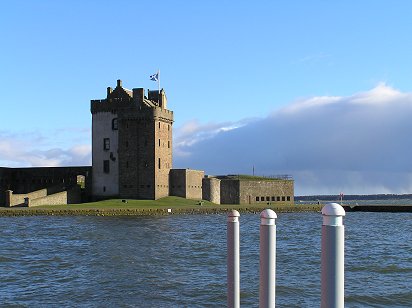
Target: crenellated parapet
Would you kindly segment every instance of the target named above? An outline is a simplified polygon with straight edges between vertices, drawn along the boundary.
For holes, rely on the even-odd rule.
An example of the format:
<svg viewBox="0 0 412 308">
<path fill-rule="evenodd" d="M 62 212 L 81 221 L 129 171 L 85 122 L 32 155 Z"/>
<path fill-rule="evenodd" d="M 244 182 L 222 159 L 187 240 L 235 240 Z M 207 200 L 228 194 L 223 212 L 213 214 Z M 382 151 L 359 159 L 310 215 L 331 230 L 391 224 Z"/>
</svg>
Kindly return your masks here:
<svg viewBox="0 0 412 308">
<path fill-rule="evenodd" d="M 133 106 L 134 103 L 132 99 L 123 99 L 119 98 L 121 99 L 109 99 L 95 100 L 91 100 L 91 113 L 94 114 L 101 112 L 110 112 L 114 114 L 117 114 L 119 109 L 127 108 Z"/>
</svg>

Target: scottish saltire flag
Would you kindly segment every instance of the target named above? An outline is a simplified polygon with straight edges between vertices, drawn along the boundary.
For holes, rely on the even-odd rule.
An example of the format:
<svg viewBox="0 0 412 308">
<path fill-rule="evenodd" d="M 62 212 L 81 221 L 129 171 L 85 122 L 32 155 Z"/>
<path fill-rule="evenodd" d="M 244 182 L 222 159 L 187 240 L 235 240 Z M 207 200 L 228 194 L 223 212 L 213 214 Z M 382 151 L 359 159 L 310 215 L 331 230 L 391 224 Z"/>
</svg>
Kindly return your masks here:
<svg viewBox="0 0 412 308">
<path fill-rule="evenodd" d="M 154 81 L 158 81 L 159 74 L 157 71 L 157 73 L 150 76 L 150 80 Z"/>
</svg>

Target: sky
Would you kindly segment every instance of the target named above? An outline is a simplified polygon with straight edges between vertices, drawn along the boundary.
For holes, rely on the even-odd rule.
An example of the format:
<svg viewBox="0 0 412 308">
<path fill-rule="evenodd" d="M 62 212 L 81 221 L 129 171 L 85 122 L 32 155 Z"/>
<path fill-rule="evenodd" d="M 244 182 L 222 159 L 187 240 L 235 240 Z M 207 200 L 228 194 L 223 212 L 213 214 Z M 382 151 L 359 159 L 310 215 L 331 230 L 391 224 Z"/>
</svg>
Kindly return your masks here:
<svg viewBox="0 0 412 308">
<path fill-rule="evenodd" d="M 157 88 L 157 84 L 148 78 L 160 68 L 160 86 L 166 90 L 169 108 L 174 111 L 174 167 L 206 170 L 206 174 L 250 174 L 267 175 L 290 174 L 295 180 L 295 194 L 337 194 L 412 193 L 412 170 L 410 161 L 412 144 L 410 119 L 412 115 L 412 84 L 409 77 L 412 65 L 411 15 L 412 5 L 410 1 L 227 1 L 118 1 L 92 0 L 86 1 L 17 0 L 0 2 L 0 83 L 2 90 L 0 101 L 0 166 L 11 167 L 91 165 L 91 125 L 90 100 L 105 98 L 107 86 L 116 87 L 116 79 L 122 79 L 125 88 Z"/>
</svg>

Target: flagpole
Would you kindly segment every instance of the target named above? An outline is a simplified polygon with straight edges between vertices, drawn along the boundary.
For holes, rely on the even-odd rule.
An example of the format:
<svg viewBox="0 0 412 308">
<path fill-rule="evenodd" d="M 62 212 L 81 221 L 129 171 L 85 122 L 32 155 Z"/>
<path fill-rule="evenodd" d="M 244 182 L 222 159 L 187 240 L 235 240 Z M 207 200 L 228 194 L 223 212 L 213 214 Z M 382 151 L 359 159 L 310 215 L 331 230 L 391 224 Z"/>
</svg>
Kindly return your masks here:
<svg viewBox="0 0 412 308">
<path fill-rule="evenodd" d="M 160 69 L 158 69 L 158 92 L 160 95 Z"/>
</svg>

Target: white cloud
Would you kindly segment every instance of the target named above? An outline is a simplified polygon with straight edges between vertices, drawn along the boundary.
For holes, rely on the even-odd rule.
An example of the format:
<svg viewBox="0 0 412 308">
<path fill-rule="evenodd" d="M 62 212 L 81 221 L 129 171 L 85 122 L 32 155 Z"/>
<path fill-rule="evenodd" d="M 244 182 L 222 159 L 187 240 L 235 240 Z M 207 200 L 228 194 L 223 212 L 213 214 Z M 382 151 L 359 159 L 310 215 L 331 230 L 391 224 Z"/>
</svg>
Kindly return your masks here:
<svg viewBox="0 0 412 308">
<path fill-rule="evenodd" d="M 28 132 L 13 133 L 2 131 L 0 133 L 0 166 L 13 167 L 26 167 L 49 166 L 68 166 L 91 165 L 91 144 L 77 144 L 69 139 L 65 141 L 70 143 L 64 147 L 56 147 L 56 144 L 61 143 L 60 138 L 62 134 L 66 134 L 67 130 L 57 130 L 51 134 L 43 135 L 36 133 L 26 133 Z M 79 139 L 80 135 L 75 135 L 72 139 Z M 85 133 L 88 134 L 87 130 Z"/>
<path fill-rule="evenodd" d="M 370 90 L 345 97 L 330 96 L 309 98 L 295 102 L 260 119 L 245 119 L 237 122 L 209 123 L 203 124 L 197 121 L 192 121 L 174 129 L 174 167 L 179 168 L 187 167 L 204 170 L 209 174 L 221 174 L 252 173 L 252 168 L 260 175 L 292 174 L 295 179 L 296 194 L 351 193 L 412 193 L 412 139 L 410 135 L 412 128 L 412 94 L 401 92 L 383 83 Z M 0 130 L 0 166 L 10 167 L 91 165 L 90 129 L 58 129 L 49 133 L 28 132 L 12 133 Z"/>
<path fill-rule="evenodd" d="M 238 173 L 251 173 L 253 166 L 258 174 L 292 174 L 295 179 L 296 194 L 338 193 L 342 190 L 346 193 L 404 193 L 412 191 L 412 165 L 409 160 L 412 155 L 412 139 L 410 135 L 412 128 L 412 94 L 401 92 L 385 84 L 380 84 L 373 89 L 346 97 L 316 97 L 296 102 L 261 119 L 244 123 L 243 125 L 228 131 L 216 128 L 226 127 L 228 123 L 208 125 L 197 124 L 196 129 L 186 131 L 175 144 L 174 158 L 176 167 L 188 167 L 202 169 L 211 174 Z M 197 136 L 207 136 L 202 139 Z"/>
</svg>

